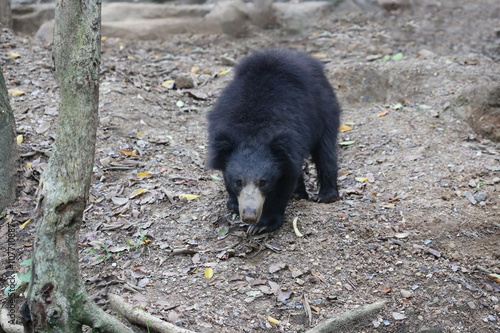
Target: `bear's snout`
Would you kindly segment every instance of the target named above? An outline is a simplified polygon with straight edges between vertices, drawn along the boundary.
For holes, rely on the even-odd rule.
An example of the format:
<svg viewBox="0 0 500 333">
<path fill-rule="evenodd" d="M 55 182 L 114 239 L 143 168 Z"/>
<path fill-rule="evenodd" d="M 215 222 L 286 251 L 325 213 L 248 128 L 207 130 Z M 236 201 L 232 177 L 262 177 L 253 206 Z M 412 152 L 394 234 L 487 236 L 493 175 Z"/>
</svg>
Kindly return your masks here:
<svg viewBox="0 0 500 333">
<path fill-rule="evenodd" d="M 238 201 L 240 217 L 242 221 L 248 224 L 253 224 L 257 223 L 260 219 L 262 213 L 265 197 L 256 185 L 251 182 L 242 189 L 238 196 Z"/>
<path fill-rule="evenodd" d="M 258 219 L 258 213 L 256 209 L 250 208 L 246 208 L 242 210 L 241 217 L 242 221 L 248 224 L 253 224 L 257 223 Z"/>
</svg>

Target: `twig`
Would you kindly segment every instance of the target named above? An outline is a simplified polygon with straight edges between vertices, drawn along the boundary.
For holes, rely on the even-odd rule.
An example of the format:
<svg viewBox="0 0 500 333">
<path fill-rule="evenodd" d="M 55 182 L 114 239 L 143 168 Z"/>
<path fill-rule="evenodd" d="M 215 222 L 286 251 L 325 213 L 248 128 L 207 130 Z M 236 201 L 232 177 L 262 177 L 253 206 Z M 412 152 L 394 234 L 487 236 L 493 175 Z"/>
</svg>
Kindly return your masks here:
<svg viewBox="0 0 500 333">
<path fill-rule="evenodd" d="M 360 307 L 360 308 L 349 311 L 326 320 L 321 323 L 315 327 L 305 332 L 307 333 L 316 333 L 339 332 L 353 332 L 353 326 L 360 321 L 374 314 L 382 309 L 386 302 L 384 301 L 379 301 L 374 303 Z"/>
<path fill-rule="evenodd" d="M 140 325 L 147 328 L 152 331 L 162 333 L 195 333 L 189 330 L 178 327 L 170 323 L 164 321 L 156 317 L 151 315 L 146 312 L 135 307 L 125 301 L 122 297 L 112 294 L 108 294 L 108 299 L 111 306 L 115 311 L 117 311 L 126 318 L 132 323 Z"/>
<path fill-rule="evenodd" d="M 303 303 L 304 309 L 308 318 L 308 322 L 310 326 L 312 323 L 312 314 L 310 306 L 308 301 L 305 295 L 305 294 L 302 295 L 303 301 Z"/>
</svg>

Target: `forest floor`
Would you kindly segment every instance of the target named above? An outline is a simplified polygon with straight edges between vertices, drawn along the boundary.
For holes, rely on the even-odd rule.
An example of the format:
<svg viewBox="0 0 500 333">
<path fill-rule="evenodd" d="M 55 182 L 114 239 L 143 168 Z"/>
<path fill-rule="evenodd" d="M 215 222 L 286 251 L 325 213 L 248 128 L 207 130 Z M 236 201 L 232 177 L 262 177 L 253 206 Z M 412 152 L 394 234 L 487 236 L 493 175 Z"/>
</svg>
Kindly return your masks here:
<svg viewBox="0 0 500 333">
<path fill-rule="evenodd" d="M 498 45 L 500 26 L 497 0 L 424 1 L 418 2 L 420 7 L 398 13 L 347 13 L 341 17 L 327 17 L 317 22 L 307 34 L 289 37 L 276 30 L 255 32 L 238 40 L 221 35 L 171 35 L 163 41 L 134 41 L 103 37 L 100 109 L 96 160 L 90 198 L 79 240 L 82 278 L 94 300 L 106 307 L 105 293 L 116 293 L 160 318 L 198 332 L 302 332 L 329 317 L 378 300 L 388 301 L 382 311 L 367 320 L 345 328 L 344 332 L 500 332 L 500 284 L 488 278 L 487 272 L 500 275 L 500 146 L 473 133 L 466 123 L 452 112 L 454 101 L 463 89 L 500 77 Z M 342 123 L 353 128 L 340 134 L 339 173 L 340 201 L 329 204 L 292 200 L 287 208 L 285 226 L 273 233 L 248 238 L 244 228 L 225 208 L 226 195 L 220 173 L 204 167 L 207 149 L 206 116 L 219 94 L 232 77 L 231 61 L 263 47 L 295 48 L 321 58 L 343 108 Z M 6 240 L 7 220 L 19 227 L 32 217 L 39 180 L 49 158 L 56 130 L 58 89 L 53 77 L 50 48 L 31 38 L 15 36 L 3 30 L 0 57 L 8 88 L 19 92 L 10 98 L 17 122 L 22 162 L 17 202 L 0 217 L 0 236 Z M 18 231 L 18 263 L 31 256 L 35 220 Z M 171 81 L 183 75 L 192 77 L 198 83 L 193 89 L 173 89 Z M 307 162 L 305 169 L 308 192 L 317 191 L 315 168 Z M 372 72 L 389 74 L 386 86 L 368 82 Z M 7 262 L 6 243 L 0 243 L 1 263 Z M 295 217 L 303 237 L 298 237 L 291 226 Z M 2 263 L 1 279 L 8 278 Z M 279 320 L 279 325 L 268 320 L 268 316 Z"/>
</svg>

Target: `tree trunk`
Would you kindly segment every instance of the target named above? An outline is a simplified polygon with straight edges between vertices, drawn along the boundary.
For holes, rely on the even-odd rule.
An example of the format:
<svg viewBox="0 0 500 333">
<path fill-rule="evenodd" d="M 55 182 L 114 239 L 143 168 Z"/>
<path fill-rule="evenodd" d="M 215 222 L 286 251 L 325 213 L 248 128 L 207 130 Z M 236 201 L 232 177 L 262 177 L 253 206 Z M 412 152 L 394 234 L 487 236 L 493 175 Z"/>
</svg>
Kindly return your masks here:
<svg viewBox="0 0 500 333">
<path fill-rule="evenodd" d="M 0 68 L 0 185 L 0 213 L 14 200 L 16 183 L 15 179 L 16 163 L 16 155 L 17 149 L 16 142 L 15 121 L 9 101 L 8 94 L 3 75 Z"/>
<path fill-rule="evenodd" d="M 12 18 L 11 11 L 10 0 L 0 0 L 0 23 L 4 25 L 4 27 L 11 28 L 12 26 Z"/>
<path fill-rule="evenodd" d="M 24 324 L 26 332 L 82 332 L 82 324 L 92 327 L 94 332 L 133 332 L 117 320 L 104 312 L 89 299 L 79 274 L 77 237 L 83 218 L 83 212 L 87 202 L 93 167 L 98 113 L 100 46 L 100 18 L 101 4 L 100 0 L 57 0 L 56 5 L 53 55 L 56 69 L 56 76 L 60 89 L 60 98 L 57 134 L 51 158 L 44 176 L 39 218 L 37 222 L 31 268 L 32 274 L 27 300 L 24 306 L 23 317 L 28 319 Z"/>
</svg>

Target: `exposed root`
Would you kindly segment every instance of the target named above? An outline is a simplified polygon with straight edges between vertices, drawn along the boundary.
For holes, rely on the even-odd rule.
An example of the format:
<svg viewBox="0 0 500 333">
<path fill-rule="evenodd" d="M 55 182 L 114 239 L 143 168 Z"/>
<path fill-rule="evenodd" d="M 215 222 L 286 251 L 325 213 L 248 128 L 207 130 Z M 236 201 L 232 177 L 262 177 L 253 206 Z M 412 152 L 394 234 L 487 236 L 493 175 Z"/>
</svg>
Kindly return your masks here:
<svg viewBox="0 0 500 333">
<path fill-rule="evenodd" d="M 139 309 L 126 302 L 122 297 L 112 294 L 108 294 L 108 299 L 111 306 L 114 310 L 118 312 L 122 315 L 128 320 L 132 323 L 145 327 L 154 332 L 165 333 L 195 333 L 189 330 L 178 327 L 170 323 L 164 321 L 158 318 L 151 315 L 146 312 Z"/>
<path fill-rule="evenodd" d="M 380 301 L 367 305 L 361 307 L 338 315 L 324 321 L 315 327 L 305 332 L 307 333 L 316 333 L 339 332 L 352 332 L 356 324 L 374 314 L 383 308 L 386 302 L 384 301 Z"/>
</svg>

